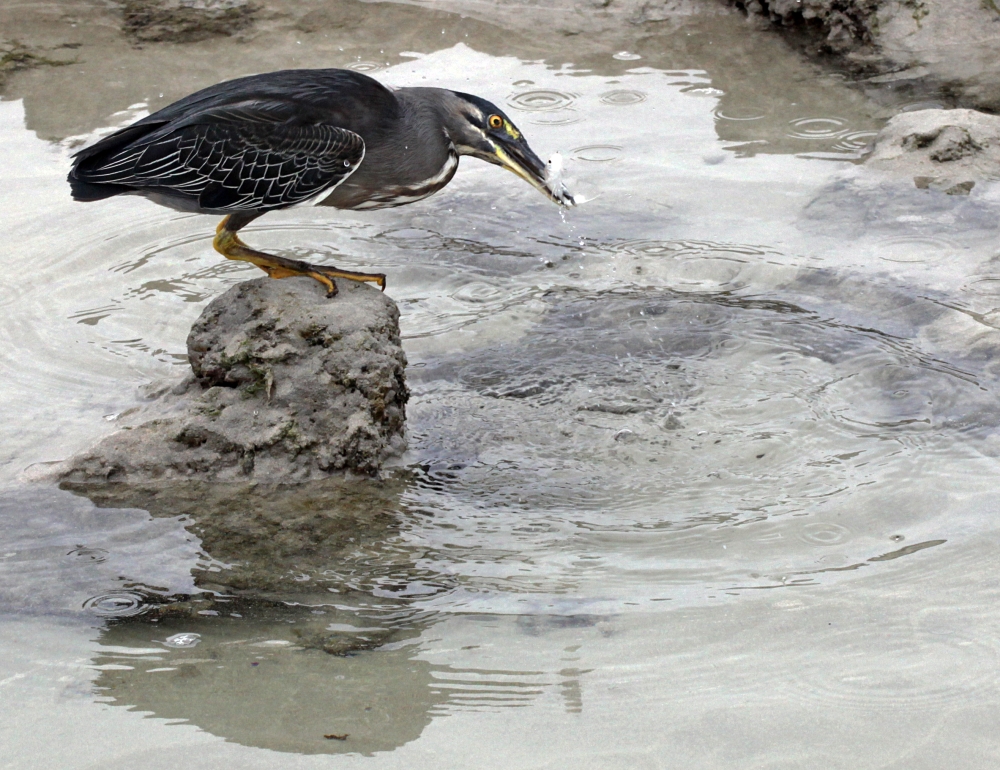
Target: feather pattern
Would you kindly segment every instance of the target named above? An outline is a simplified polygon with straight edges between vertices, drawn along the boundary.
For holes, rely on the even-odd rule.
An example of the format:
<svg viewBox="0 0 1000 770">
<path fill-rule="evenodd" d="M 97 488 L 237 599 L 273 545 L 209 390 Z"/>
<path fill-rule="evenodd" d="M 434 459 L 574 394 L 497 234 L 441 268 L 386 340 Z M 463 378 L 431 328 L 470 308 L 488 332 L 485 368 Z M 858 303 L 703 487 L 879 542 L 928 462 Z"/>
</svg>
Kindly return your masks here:
<svg viewBox="0 0 1000 770">
<path fill-rule="evenodd" d="M 82 183 L 121 186 L 137 191 L 155 191 L 196 201 L 199 209 L 224 212 L 272 210 L 301 203 L 337 186 L 357 169 L 365 154 L 365 142 L 357 133 L 328 123 L 302 123 L 291 114 L 290 105 L 277 102 L 251 102 L 202 111 L 177 121 L 171 121 L 132 142 L 84 160 L 74 168 L 73 175 Z"/>
</svg>

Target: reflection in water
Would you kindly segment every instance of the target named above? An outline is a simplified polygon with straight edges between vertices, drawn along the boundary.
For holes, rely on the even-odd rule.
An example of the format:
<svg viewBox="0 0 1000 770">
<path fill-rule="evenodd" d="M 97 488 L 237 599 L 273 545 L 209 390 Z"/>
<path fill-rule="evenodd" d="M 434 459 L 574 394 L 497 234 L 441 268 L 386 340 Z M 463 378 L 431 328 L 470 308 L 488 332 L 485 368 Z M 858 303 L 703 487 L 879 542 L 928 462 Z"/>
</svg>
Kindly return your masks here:
<svg viewBox="0 0 1000 770">
<path fill-rule="evenodd" d="M 409 596 L 427 597 L 441 590 L 441 579 L 414 563 L 415 553 L 398 540 L 400 483 L 344 480 L 291 487 L 185 484 L 137 487 L 122 485 L 76 485 L 73 489 L 103 507 L 141 508 L 157 518 L 181 522 L 211 558 L 193 572 L 200 592 L 184 595 L 150 589 L 108 591 L 85 602 L 85 609 L 110 623 L 101 633 L 99 653 L 92 663 L 100 674 L 94 686 L 109 702 L 170 720 L 182 720 L 242 745 L 302 753 L 371 753 L 388 751 L 417 738 L 435 714 L 528 705 L 550 683 L 545 673 L 450 668 L 417 660 L 411 640 L 433 625 L 434 617 L 411 606 Z"/>
<path fill-rule="evenodd" d="M 93 660 L 100 672 L 94 686 L 109 702 L 164 719 L 181 720 L 227 740 L 248 746 L 305 754 L 330 753 L 370 753 L 392 750 L 419 737 L 432 718 L 432 711 L 448 703 L 451 694 L 436 684 L 433 665 L 415 659 L 410 646 L 336 656 L 303 645 L 296 633 L 305 621 L 321 626 L 335 614 L 322 617 L 302 611 L 277 611 L 258 618 L 194 618 L 162 621 L 157 625 L 131 623 L 109 626 L 99 638 L 104 651 Z M 169 638 L 198 634 L 198 646 L 158 644 L 155 637 L 173 633 Z M 327 735 L 346 735 L 345 740 L 330 739 Z"/>
</svg>

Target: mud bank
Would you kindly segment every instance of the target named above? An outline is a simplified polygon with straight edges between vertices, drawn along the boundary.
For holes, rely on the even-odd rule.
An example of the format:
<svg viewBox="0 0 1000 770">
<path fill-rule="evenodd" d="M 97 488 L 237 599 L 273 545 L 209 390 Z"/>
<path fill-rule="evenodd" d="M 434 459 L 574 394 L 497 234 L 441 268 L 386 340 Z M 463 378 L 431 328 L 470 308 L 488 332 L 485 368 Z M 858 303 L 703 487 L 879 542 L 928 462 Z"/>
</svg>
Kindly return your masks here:
<svg viewBox="0 0 1000 770">
<path fill-rule="evenodd" d="M 898 177 L 912 177 L 916 186 L 922 189 L 938 189 L 950 194 L 968 195 L 978 182 L 1000 179 L 1000 118 L 972 110 L 956 109 L 952 110 L 925 110 L 903 113 L 893 117 L 879 133 L 872 153 L 866 160 L 867 167 Z"/>
<path fill-rule="evenodd" d="M 1000 7 L 991 0 L 972 2 L 953 0 L 732 0 L 733 4 L 754 17 L 781 28 L 807 33 L 806 47 L 811 53 L 835 53 L 857 71 L 866 74 L 871 85 L 907 86 L 919 81 L 938 87 L 958 105 L 993 111 L 1000 110 Z"/>
<path fill-rule="evenodd" d="M 77 483 L 97 481 L 132 482 L 169 479 L 291 481 L 321 478 L 348 470 L 368 475 L 376 473 L 384 459 L 404 449 L 405 405 L 409 394 L 404 380 L 405 356 L 400 345 L 397 307 L 380 291 L 351 281 L 340 281 L 340 294 L 329 300 L 317 282 L 305 279 L 275 280 L 263 278 L 238 284 L 208 305 L 192 328 L 187 344 L 192 373 L 184 380 L 150 387 L 151 401 L 114 418 L 121 429 L 92 448 L 56 466 L 59 480 Z"/>
</svg>

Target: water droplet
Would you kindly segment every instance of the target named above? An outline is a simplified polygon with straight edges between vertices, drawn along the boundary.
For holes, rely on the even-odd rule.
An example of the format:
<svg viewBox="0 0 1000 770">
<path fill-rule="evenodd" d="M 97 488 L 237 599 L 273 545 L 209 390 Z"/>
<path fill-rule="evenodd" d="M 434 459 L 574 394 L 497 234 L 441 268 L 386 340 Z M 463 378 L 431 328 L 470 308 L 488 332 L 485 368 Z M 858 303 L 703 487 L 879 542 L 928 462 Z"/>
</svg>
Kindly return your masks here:
<svg viewBox="0 0 1000 770">
<path fill-rule="evenodd" d="M 201 634 L 190 632 L 183 632 L 168 637 L 161 642 L 166 646 L 172 648 L 182 649 L 195 647 L 201 640 Z"/>
</svg>

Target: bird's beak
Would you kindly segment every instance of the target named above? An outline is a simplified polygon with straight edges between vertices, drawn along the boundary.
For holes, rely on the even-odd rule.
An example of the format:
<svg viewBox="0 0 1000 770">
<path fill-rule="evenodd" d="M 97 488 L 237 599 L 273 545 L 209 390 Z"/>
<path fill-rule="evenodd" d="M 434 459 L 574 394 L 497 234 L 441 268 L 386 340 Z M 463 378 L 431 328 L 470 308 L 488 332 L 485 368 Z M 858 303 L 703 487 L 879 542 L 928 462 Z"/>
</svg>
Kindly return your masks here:
<svg viewBox="0 0 1000 770">
<path fill-rule="evenodd" d="M 559 179 L 549 179 L 547 165 L 538 158 L 523 139 L 501 143 L 493 142 L 494 162 L 511 171 L 526 181 L 560 206 L 570 207 L 575 205 L 575 200 Z"/>
</svg>

